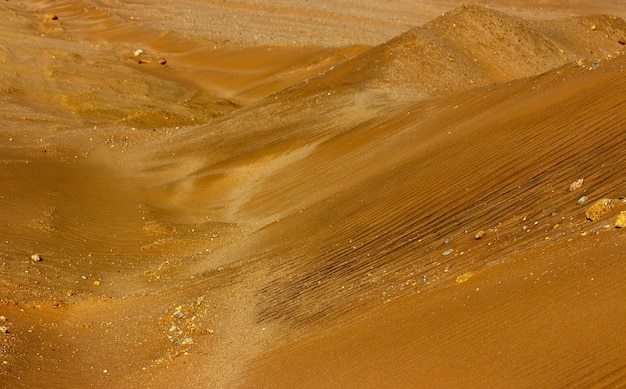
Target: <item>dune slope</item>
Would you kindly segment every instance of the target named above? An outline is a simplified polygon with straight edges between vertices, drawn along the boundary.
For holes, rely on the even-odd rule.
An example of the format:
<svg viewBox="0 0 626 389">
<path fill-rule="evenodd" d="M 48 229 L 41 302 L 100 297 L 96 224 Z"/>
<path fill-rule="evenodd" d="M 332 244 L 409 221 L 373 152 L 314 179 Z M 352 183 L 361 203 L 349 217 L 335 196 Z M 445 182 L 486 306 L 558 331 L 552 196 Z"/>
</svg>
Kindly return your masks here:
<svg viewBox="0 0 626 389">
<path fill-rule="evenodd" d="M 625 384 L 624 335 L 624 230 L 614 226 L 619 212 L 626 210 L 623 112 L 626 99 L 625 22 L 618 17 L 598 15 L 544 21 L 525 19 L 478 6 L 463 6 L 374 46 L 372 37 L 326 48 L 294 45 L 253 47 L 243 38 L 235 43 L 207 39 L 211 27 L 191 35 L 158 29 L 175 22 L 139 3 L 47 1 L 3 4 L 1 64 L 8 70 L 0 77 L 2 122 L 0 152 L 2 247 L 0 254 L 1 378 L 11 387 L 167 387 L 333 387 L 428 386 L 594 387 Z M 282 5 L 256 10 L 266 15 L 289 8 L 296 19 L 307 14 Z M 602 197 L 612 200 L 590 217 L 586 209 Z M 146 21 L 134 18 L 143 9 Z"/>
</svg>

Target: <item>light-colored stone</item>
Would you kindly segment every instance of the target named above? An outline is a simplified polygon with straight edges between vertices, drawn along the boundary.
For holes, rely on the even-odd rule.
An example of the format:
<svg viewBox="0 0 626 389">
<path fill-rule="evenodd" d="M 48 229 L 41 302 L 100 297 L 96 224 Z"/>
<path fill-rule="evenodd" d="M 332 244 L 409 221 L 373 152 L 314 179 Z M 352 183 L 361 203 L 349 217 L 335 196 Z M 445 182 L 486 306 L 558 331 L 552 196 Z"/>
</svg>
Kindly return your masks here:
<svg viewBox="0 0 626 389">
<path fill-rule="evenodd" d="M 626 211 L 621 211 L 617 218 L 616 222 L 615 223 L 615 227 L 619 228 L 623 228 L 626 227 Z"/>
<path fill-rule="evenodd" d="M 580 188 L 581 187 L 582 187 L 584 180 L 585 179 L 581 178 L 576 181 L 570 184 L 568 189 L 570 192 Z"/>
<path fill-rule="evenodd" d="M 604 198 L 595 202 L 591 207 L 587 209 L 586 214 L 587 219 L 594 221 L 607 213 L 614 207 L 615 203 L 613 199 Z"/>
<path fill-rule="evenodd" d="M 470 271 L 456 277 L 456 283 L 459 284 L 463 283 L 467 281 L 471 278 L 477 274 L 478 273 L 474 271 Z"/>
</svg>

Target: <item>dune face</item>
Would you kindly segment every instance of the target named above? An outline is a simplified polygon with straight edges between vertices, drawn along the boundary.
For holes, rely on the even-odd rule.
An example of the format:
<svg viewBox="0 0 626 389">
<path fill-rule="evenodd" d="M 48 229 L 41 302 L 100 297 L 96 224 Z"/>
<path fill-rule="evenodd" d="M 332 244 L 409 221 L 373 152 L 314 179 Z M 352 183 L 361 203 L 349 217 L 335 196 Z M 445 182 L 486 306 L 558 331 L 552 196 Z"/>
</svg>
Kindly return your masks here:
<svg viewBox="0 0 626 389">
<path fill-rule="evenodd" d="M 0 209 L 2 233 L 0 256 L 0 381 L 3 387 L 617 387 L 626 386 L 626 260 L 623 222 L 625 181 L 626 9 L 618 2 L 550 4 L 498 1 L 484 6 L 460 6 L 454 2 L 342 2 L 236 2 L 184 1 L 179 4 L 81 0 L 0 3 L 0 101 Z"/>
</svg>

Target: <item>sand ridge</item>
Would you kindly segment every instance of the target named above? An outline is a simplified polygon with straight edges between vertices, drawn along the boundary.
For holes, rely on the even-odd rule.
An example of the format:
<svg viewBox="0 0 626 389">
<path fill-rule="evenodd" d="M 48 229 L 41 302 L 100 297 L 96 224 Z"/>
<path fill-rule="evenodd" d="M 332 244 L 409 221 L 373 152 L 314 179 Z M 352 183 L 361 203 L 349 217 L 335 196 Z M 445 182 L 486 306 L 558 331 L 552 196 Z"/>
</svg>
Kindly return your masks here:
<svg viewBox="0 0 626 389">
<path fill-rule="evenodd" d="M 623 230 L 614 227 L 615 217 L 625 209 L 622 111 L 626 84 L 623 55 L 626 12 L 618 2 L 514 5 L 504 1 L 489 4 L 499 10 L 436 1 L 418 8 L 411 2 L 318 3 L 185 1 L 175 8 L 159 2 L 82 1 L 3 2 L 2 50 L 0 157 L 2 243 L 0 253 L 1 379 L 9 387 L 162 387 L 181 384 L 191 387 L 310 387 L 419 385 L 429 387 L 623 386 L 624 380 L 623 303 Z M 584 212 L 600 197 L 613 199 L 615 206 L 590 222 Z M 570 192 L 570 185 L 582 177 L 582 186 Z"/>
</svg>

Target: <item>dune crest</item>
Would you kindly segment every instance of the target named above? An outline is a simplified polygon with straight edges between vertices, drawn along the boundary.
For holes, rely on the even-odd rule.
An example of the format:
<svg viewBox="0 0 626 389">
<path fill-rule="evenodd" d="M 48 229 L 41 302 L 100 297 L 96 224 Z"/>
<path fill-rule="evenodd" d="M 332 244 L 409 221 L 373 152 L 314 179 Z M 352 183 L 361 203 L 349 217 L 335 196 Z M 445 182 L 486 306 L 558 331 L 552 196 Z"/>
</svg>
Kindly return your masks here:
<svg viewBox="0 0 626 389">
<path fill-rule="evenodd" d="M 576 61 L 601 61 L 620 52 L 624 44 L 626 25 L 622 19 L 609 16 L 584 17 L 543 21 L 534 21 L 508 15 L 491 9 L 475 6 L 465 6 L 449 12 L 423 26 L 415 28 L 341 65 L 349 70 L 336 70 L 338 76 L 327 75 L 335 83 L 355 83 L 357 88 L 367 85 L 371 88 L 388 89 L 394 97 L 405 95 L 409 98 L 430 98 L 496 83 L 500 83 L 538 75 Z"/>
</svg>

